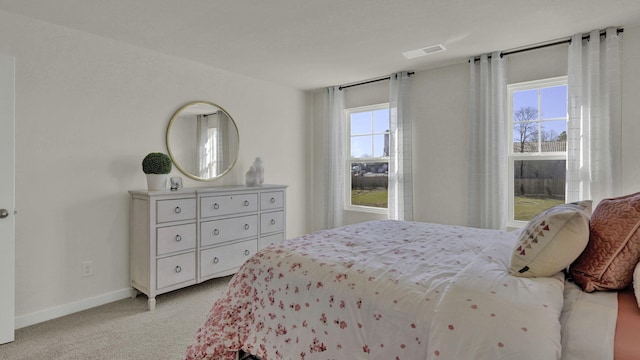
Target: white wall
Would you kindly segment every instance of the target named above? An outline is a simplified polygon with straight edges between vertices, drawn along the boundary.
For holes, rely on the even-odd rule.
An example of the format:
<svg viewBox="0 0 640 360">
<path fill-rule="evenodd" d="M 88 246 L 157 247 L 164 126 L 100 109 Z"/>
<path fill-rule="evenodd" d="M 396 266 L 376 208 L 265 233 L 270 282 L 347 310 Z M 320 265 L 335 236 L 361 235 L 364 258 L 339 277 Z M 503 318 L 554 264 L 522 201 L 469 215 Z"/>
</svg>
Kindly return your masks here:
<svg viewBox="0 0 640 360">
<path fill-rule="evenodd" d="M 413 79 L 412 113 L 414 117 L 413 157 L 414 175 L 414 220 L 448 224 L 464 225 L 467 221 L 466 199 L 467 189 L 467 159 L 468 89 L 469 85 L 468 64 L 464 63 L 416 73 Z"/>
<path fill-rule="evenodd" d="M 623 34 L 622 79 L 623 84 L 622 93 L 622 139 L 620 139 L 622 148 L 622 166 L 623 170 L 622 179 L 622 194 L 640 191 L 640 167 L 639 163 L 640 153 L 640 103 L 639 99 L 640 89 L 640 25 L 626 26 Z"/>
<path fill-rule="evenodd" d="M 244 183 L 244 175 L 256 156 L 261 156 L 265 164 L 266 183 L 289 184 L 287 200 L 288 210 L 287 227 L 288 237 L 306 233 L 306 175 L 297 165 L 305 162 L 305 109 L 307 98 L 305 92 L 253 79 L 84 33 L 0 11 L 0 53 L 16 56 L 16 272 L 16 314 L 23 325 L 73 308 L 77 302 L 91 302 L 97 297 L 120 296 L 129 285 L 128 246 L 128 189 L 146 189 L 145 177 L 141 169 L 142 158 L 151 151 L 166 152 L 165 131 L 171 115 L 184 103 L 195 100 L 208 100 L 223 106 L 237 122 L 240 134 L 240 159 L 234 169 L 221 180 L 211 183 L 200 183 L 182 176 L 186 187 Z M 81 278 L 82 261 L 94 261 L 95 276 Z M 174 167 L 173 175 L 181 176 Z"/>
<path fill-rule="evenodd" d="M 415 219 L 421 221 L 460 225 L 467 225 L 467 202 L 466 198 L 468 182 L 474 180 L 468 176 L 468 114 L 469 64 L 466 62 L 417 72 L 412 76 L 412 112 L 414 120 L 413 153 L 414 179 L 414 201 Z M 638 119 L 640 112 L 638 96 L 640 89 L 640 26 L 625 26 L 623 37 L 623 97 L 622 101 L 623 137 L 613 141 L 621 141 L 623 170 L 621 194 L 640 191 L 640 168 L 637 164 L 637 159 L 640 155 L 640 123 Z M 542 49 L 508 56 L 508 82 L 513 83 L 567 75 L 567 44 Z M 374 84 L 348 88 L 346 92 L 346 107 L 369 105 L 388 101 L 388 81 Z M 323 147 L 322 121 L 323 117 L 322 92 L 318 91 L 313 94 L 313 124 L 309 127 L 314 133 L 315 140 L 310 151 L 317 166 L 312 168 L 321 171 Z M 322 225 L 322 192 L 318 191 L 314 202 L 316 206 L 310 210 L 315 215 L 310 223 L 312 227 L 319 229 Z M 362 213 L 346 213 L 346 224 L 376 219 L 381 216 Z"/>
</svg>

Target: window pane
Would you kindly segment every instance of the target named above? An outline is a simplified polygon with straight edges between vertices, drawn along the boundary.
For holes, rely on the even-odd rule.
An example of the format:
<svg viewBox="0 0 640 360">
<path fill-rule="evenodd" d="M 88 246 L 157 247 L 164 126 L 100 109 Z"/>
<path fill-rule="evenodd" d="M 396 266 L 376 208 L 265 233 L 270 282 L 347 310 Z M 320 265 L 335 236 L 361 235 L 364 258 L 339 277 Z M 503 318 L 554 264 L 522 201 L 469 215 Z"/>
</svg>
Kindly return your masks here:
<svg viewBox="0 0 640 360">
<path fill-rule="evenodd" d="M 567 139 L 566 136 L 567 122 L 563 119 L 558 121 L 546 121 L 542 123 L 542 128 L 540 140 L 541 140 L 541 152 L 566 152 L 566 143 Z"/>
<path fill-rule="evenodd" d="M 567 118 L 567 87 L 563 85 L 563 86 L 550 87 L 541 89 L 541 115 L 542 119 L 561 118 Z"/>
<path fill-rule="evenodd" d="M 517 160 L 513 162 L 514 174 L 514 220 L 529 221 L 539 213 L 549 208 L 565 202 L 566 160 Z"/>
<path fill-rule="evenodd" d="M 372 136 L 355 136 L 351 138 L 351 158 L 371 158 L 373 154 L 372 153 Z"/>
<path fill-rule="evenodd" d="M 371 117 L 371 112 L 362 112 L 358 113 L 352 113 L 350 118 L 351 122 L 351 135 L 360 134 L 371 134 L 372 130 Z"/>
<path fill-rule="evenodd" d="M 538 122 L 520 122 L 514 123 L 513 140 L 513 153 L 519 153 L 538 152 Z"/>
<path fill-rule="evenodd" d="M 542 139 L 544 141 L 556 140 L 560 138 L 565 138 L 565 135 L 563 135 L 567 129 L 567 120 L 556 120 L 554 121 L 546 121 L 542 122 L 542 130 L 543 134 Z"/>
<path fill-rule="evenodd" d="M 385 147 L 385 137 L 388 139 L 388 136 L 384 135 L 375 135 L 373 136 L 374 146 L 374 157 L 379 157 L 388 156 L 388 140 L 387 142 Z"/>
<path fill-rule="evenodd" d="M 539 142 L 536 141 L 532 142 L 514 142 L 513 145 L 513 152 L 516 153 L 533 153 L 538 152 L 538 143 Z"/>
<path fill-rule="evenodd" d="M 531 107 L 537 110 L 538 106 L 538 93 L 537 89 L 533 89 L 529 90 L 517 91 L 513 93 L 513 106 L 514 112 L 521 108 L 527 107 Z"/>
<path fill-rule="evenodd" d="M 383 133 L 389 130 L 389 109 L 380 109 L 382 110 L 377 110 L 373 112 L 374 126 L 373 133 Z"/>
<path fill-rule="evenodd" d="M 351 205 L 383 208 L 387 208 L 388 188 L 388 162 L 375 162 L 371 163 L 351 162 Z"/>
</svg>

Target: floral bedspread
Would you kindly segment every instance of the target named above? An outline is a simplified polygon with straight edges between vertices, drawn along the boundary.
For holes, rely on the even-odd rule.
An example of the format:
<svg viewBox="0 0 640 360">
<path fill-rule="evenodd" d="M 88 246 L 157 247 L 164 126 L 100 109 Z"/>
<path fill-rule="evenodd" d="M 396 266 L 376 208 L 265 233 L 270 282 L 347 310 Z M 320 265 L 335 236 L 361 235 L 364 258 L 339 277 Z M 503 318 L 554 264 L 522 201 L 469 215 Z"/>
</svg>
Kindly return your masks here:
<svg viewBox="0 0 640 360">
<path fill-rule="evenodd" d="M 385 220 L 370 222 L 316 232 L 266 248 L 247 261 L 229 283 L 225 296 L 216 302 L 186 353 L 186 359 L 235 359 L 239 349 L 266 359 L 462 359 L 486 351 L 480 346 L 490 346 L 490 359 L 541 359 L 539 356 L 520 356 L 547 343 L 559 342 L 558 320 L 562 305 L 562 279 L 558 277 L 540 282 L 529 279 L 522 281 L 508 276 L 508 250 L 515 242 L 515 235 L 506 232 L 422 223 Z M 510 308 L 512 301 L 522 301 L 527 305 Z"/>
</svg>

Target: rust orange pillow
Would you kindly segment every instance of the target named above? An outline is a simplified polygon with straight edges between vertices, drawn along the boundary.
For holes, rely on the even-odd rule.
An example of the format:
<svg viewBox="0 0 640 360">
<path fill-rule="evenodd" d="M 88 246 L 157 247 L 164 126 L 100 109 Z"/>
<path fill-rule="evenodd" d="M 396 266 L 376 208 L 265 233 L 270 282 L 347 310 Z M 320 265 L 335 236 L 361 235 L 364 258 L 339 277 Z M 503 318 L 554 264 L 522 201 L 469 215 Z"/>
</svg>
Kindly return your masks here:
<svg viewBox="0 0 640 360">
<path fill-rule="evenodd" d="M 602 200 L 593 212 L 590 224 L 590 239 L 585 250 L 570 267 L 570 273 L 573 277 L 575 282 L 586 292 L 591 292 L 597 290 L 617 290 L 626 288 L 631 284 L 635 267 L 640 258 L 640 197 L 640 193 Z"/>
</svg>

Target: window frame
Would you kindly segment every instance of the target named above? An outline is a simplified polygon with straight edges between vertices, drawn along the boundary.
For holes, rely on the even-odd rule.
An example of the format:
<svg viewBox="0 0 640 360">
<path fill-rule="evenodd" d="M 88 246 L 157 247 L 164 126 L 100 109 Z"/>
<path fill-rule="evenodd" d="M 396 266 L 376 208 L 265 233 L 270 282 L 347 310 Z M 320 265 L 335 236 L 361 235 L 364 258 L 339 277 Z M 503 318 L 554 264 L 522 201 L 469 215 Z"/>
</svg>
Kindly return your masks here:
<svg viewBox="0 0 640 360">
<path fill-rule="evenodd" d="M 507 119 L 508 133 L 508 148 L 507 152 L 508 170 L 508 193 L 507 197 L 508 203 L 508 210 L 507 227 L 514 228 L 521 228 L 527 225 L 528 221 L 520 220 L 515 220 L 515 196 L 514 189 L 515 185 L 514 170 L 514 164 L 519 160 L 564 160 L 568 162 L 567 151 L 561 152 L 533 152 L 517 153 L 513 151 L 514 135 L 514 119 L 513 98 L 514 92 L 528 90 L 559 86 L 563 85 L 568 87 L 568 76 L 561 76 L 557 77 L 507 84 L 508 102 L 508 115 Z M 541 115 L 539 110 L 541 106 L 539 97 L 538 102 L 538 123 L 542 123 Z M 567 112 L 566 119 L 568 122 L 568 98 L 567 101 Z M 547 119 L 543 121 L 558 121 L 551 119 Z"/>
<path fill-rule="evenodd" d="M 389 156 L 385 157 L 359 158 L 351 159 L 351 140 L 352 136 L 351 131 L 351 114 L 355 113 L 380 110 L 385 109 L 390 110 L 390 103 L 380 103 L 378 104 L 368 105 L 345 109 L 346 133 L 344 141 L 345 141 L 345 155 L 346 160 L 344 165 L 346 170 L 345 173 L 345 184 L 344 188 L 345 194 L 344 210 L 349 211 L 370 213 L 379 214 L 388 214 L 388 206 L 385 208 L 381 208 L 368 206 L 356 205 L 351 204 L 351 193 L 352 189 L 351 176 L 351 163 L 355 162 L 370 163 L 385 162 L 389 164 L 390 158 Z M 377 133 L 372 133 L 372 135 Z"/>
</svg>

